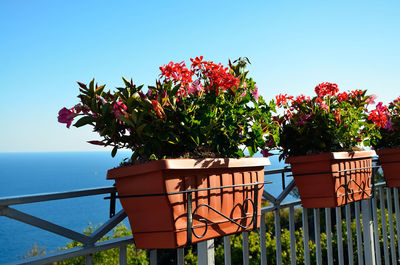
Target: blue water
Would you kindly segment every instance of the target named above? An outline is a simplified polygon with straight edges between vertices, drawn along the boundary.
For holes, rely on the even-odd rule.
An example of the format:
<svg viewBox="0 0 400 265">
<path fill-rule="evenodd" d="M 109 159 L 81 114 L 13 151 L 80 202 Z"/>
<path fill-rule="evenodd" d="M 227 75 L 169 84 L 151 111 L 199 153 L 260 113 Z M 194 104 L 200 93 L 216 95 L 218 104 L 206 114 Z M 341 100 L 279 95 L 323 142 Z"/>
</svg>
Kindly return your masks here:
<svg viewBox="0 0 400 265">
<path fill-rule="evenodd" d="M 114 182 L 105 179 L 107 170 L 114 167 L 118 166 L 122 159 L 129 156 L 129 152 L 121 152 L 113 159 L 108 152 L 56 152 L 54 153 L 0 153 L 0 197 L 75 190 L 89 188 L 111 186 Z M 99 225 L 107 221 L 109 213 L 109 202 L 104 200 L 105 195 L 85 197 L 13 206 L 13 208 L 69 228 L 76 231 L 81 232 L 90 225 Z M 8 218 L 0 215 L 0 263 L 21 259 L 31 248 L 34 244 L 44 249 L 49 253 L 71 241 L 65 238 Z M 276 197 L 282 190 L 281 178 L 279 174 L 272 176 L 267 176 L 265 180 L 270 180 L 274 183 L 266 185 L 266 190 Z M 271 165 L 265 169 L 283 168 L 283 164 L 278 162 L 277 155 L 271 158 Z"/>
</svg>

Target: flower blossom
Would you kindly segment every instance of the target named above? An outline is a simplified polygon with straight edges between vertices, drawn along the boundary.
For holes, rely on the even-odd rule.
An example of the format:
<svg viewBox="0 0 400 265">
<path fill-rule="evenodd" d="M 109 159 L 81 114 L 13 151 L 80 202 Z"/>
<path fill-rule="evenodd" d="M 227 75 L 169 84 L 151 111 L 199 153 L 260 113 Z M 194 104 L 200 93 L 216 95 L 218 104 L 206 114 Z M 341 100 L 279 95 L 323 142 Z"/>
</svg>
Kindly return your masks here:
<svg viewBox="0 0 400 265">
<path fill-rule="evenodd" d="M 387 107 L 381 102 L 379 102 L 376 107 L 376 109 L 372 110 L 370 114 L 369 115 L 368 120 L 370 120 L 378 126 L 382 128 L 385 128 L 387 124 L 388 118 L 389 113 Z"/>
<path fill-rule="evenodd" d="M 125 115 L 126 113 L 127 106 L 123 103 L 121 101 L 117 101 L 113 106 L 113 110 L 112 111 L 115 117 L 118 118 Z"/>
<path fill-rule="evenodd" d="M 371 105 L 374 104 L 375 104 L 375 99 L 378 97 L 374 94 L 370 95 L 366 101 L 367 103 Z"/>
<path fill-rule="evenodd" d="M 296 124 L 302 126 L 300 125 L 304 125 L 309 117 L 312 115 L 310 114 L 304 114 L 306 115 L 302 115 L 299 120 Z"/>
<path fill-rule="evenodd" d="M 278 107 L 280 107 L 287 104 L 288 102 L 288 100 L 292 100 L 293 98 L 293 96 L 287 96 L 287 94 L 280 94 L 276 96 L 276 99 Z"/>
<path fill-rule="evenodd" d="M 269 153 L 268 149 L 265 149 L 260 151 L 263 156 L 264 157 L 268 157 L 274 155 L 271 153 Z"/>
<path fill-rule="evenodd" d="M 322 83 L 316 86 L 315 89 L 316 94 L 320 97 L 329 96 L 334 96 L 339 90 L 337 84 L 326 82 L 324 83 Z"/>
<path fill-rule="evenodd" d="M 346 92 L 342 92 L 342 93 L 337 94 L 337 96 L 339 103 L 344 101 L 348 100 L 348 96 L 349 97 L 347 93 Z"/>
<path fill-rule="evenodd" d="M 161 118 L 165 118 L 166 116 L 165 112 L 164 111 L 164 110 L 159 102 L 155 100 L 151 100 L 151 102 L 153 106 L 153 108 L 157 115 Z"/>
<path fill-rule="evenodd" d="M 387 119 L 387 122 L 384 128 L 385 129 L 390 130 L 388 131 L 393 131 L 394 129 L 391 119 Z"/>
<path fill-rule="evenodd" d="M 203 86 L 198 78 L 194 82 L 189 85 L 189 93 L 192 94 L 197 94 L 203 90 Z"/>
<path fill-rule="evenodd" d="M 58 122 L 62 123 L 66 123 L 66 127 L 69 128 L 73 120 L 78 114 L 74 112 L 74 108 L 68 109 L 64 107 L 58 113 Z"/>
<path fill-rule="evenodd" d="M 259 97 L 258 91 L 258 88 L 256 84 L 253 92 L 252 90 L 251 92 L 254 97 L 257 102 Z"/>
</svg>

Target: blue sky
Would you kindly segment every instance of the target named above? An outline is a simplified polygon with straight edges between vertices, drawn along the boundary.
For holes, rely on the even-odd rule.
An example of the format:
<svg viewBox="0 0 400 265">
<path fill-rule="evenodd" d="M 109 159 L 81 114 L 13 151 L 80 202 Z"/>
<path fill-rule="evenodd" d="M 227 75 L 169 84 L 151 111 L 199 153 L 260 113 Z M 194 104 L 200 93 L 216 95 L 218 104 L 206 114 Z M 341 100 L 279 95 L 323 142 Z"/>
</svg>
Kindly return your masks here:
<svg viewBox="0 0 400 265">
<path fill-rule="evenodd" d="M 189 61 L 190 57 L 202 55 L 208 60 L 225 63 L 230 59 L 246 56 L 251 60 L 250 73 L 257 83 L 264 98 L 269 99 L 280 93 L 311 95 L 316 84 L 326 81 L 337 83 L 342 90 L 367 89 L 369 93 L 378 95 L 378 99 L 386 103 L 400 94 L 399 78 L 400 74 L 400 2 L 344 1 L 148 1 L 23 1 L 1 0 L 0 5 L 0 89 L 2 101 L 0 105 L 0 152 L 105 150 L 100 147 L 90 145 L 85 141 L 99 139 L 89 128 L 69 129 L 57 122 L 57 111 L 65 106 L 70 107 L 77 103 L 78 88 L 75 81 L 87 83 L 93 78 L 110 88 L 122 85 L 121 76 L 132 77 L 136 83 L 149 85 L 153 84 L 159 73 L 158 67 L 171 61 Z"/>
</svg>

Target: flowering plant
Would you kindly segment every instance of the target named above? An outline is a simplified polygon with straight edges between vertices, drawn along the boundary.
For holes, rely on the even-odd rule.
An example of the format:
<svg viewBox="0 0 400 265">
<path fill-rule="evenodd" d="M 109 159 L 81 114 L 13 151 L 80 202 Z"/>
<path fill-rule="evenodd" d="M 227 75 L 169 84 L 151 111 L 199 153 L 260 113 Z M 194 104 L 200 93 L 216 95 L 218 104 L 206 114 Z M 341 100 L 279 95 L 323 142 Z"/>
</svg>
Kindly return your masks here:
<svg viewBox="0 0 400 265">
<path fill-rule="evenodd" d="M 379 148 L 385 148 L 400 147 L 400 96 L 392 102 L 390 102 L 388 106 L 383 105 L 382 102 L 378 103 L 375 110 L 373 112 L 373 117 L 371 114 L 371 120 L 377 116 L 382 116 L 386 117 L 386 120 L 382 119 L 382 125 L 380 129 L 380 133 L 382 137 L 374 145 L 374 147 Z"/>
<path fill-rule="evenodd" d="M 80 89 L 79 98 L 81 102 L 71 109 L 64 108 L 60 110 L 58 120 L 69 127 L 75 117 L 82 116 L 73 126 L 78 127 L 89 125 L 101 136 L 102 140 L 88 141 L 92 144 L 107 146 L 113 146 L 112 155 L 114 157 L 119 148 L 130 148 L 133 153 L 131 159 L 142 161 L 166 158 L 186 157 L 190 158 L 211 157 L 242 157 L 246 148 L 251 156 L 260 148 L 264 148 L 266 138 L 277 138 L 278 129 L 273 125 L 271 111 L 276 107 L 272 100 L 268 105 L 259 94 L 256 84 L 245 69 L 248 62 L 248 58 L 240 58 L 232 63 L 229 60 L 229 67 L 209 61 L 204 61 L 202 56 L 191 60 L 190 68 L 186 67 L 185 62 L 168 64 L 160 67 L 161 73 L 155 86 L 149 86 L 146 93 L 142 92 L 143 85 L 137 86 L 130 80 L 123 79 L 125 87 L 118 88 L 115 92 L 105 91 L 105 86 L 99 86 L 92 80 L 88 86 L 78 82 Z"/>
<path fill-rule="evenodd" d="M 280 140 L 279 147 L 282 152 L 280 159 L 286 158 L 289 156 L 296 156 L 341 151 L 348 151 L 360 149 L 364 146 L 369 146 L 379 138 L 379 128 L 382 124 L 383 115 L 377 115 L 372 118 L 372 113 L 369 113 L 368 108 L 369 104 L 374 104 L 375 95 L 366 95 L 366 90 L 357 90 L 339 93 L 338 85 L 331 83 L 321 83 L 315 87 L 316 96 L 312 98 L 301 95 L 295 98 L 285 94 L 276 96 L 277 106 L 283 109 L 283 114 L 274 118 L 280 123 Z M 276 147 L 276 143 L 271 142 L 266 144 L 269 149 Z M 369 116 L 373 122 L 368 122 Z"/>
</svg>

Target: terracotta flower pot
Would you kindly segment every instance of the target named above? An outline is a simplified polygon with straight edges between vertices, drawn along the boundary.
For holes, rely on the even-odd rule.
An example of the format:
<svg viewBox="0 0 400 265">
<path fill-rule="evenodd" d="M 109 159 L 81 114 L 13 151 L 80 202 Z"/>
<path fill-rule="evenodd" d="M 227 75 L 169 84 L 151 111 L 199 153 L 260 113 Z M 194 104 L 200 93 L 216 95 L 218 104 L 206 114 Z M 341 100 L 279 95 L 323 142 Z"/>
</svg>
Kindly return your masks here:
<svg viewBox="0 0 400 265">
<path fill-rule="evenodd" d="M 390 148 L 386 149 L 378 150 L 377 153 L 379 156 L 379 161 L 382 167 L 387 186 L 390 187 L 400 187 L 400 148 Z"/>
<path fill-rule="evenodd" d="M 132 166 L 112 169 L 108 171 L 107 179 L 115 179 L 116 188 L 119 196 L 155 194 L 164 194 L 159 196 L 131 197 L 120 197 L 121 204 L 128 216 L 132 230 L 136 246 L 143 249 L 166 248 L 176 248 L 187 244 L 187 194 L 166 195 L 165 193 L 171 193 L 193 189 L 198 189 L 260 182 L 264 182 L 264 165 L 271 165 L 267 158 L 243 158 L 241 159 L 172 159 L 160 160 Z M 200 204 L 208 204 L 213 208 L 244 226 L 252 224 L 252 214 L 246 216 L 246 213 L 253 213 L 253 205 L 244 199 L 249 198 L 254 198 L 254 186 L 237 187 L 193 192 L 192 211 Z M 193 217 L 193 232 L 200 237 L 207 227 L 206 234 L 200 240 L 193 234 L 192 243 L 221 236 L 253 229 L 253 225 L 246 229 L 241 228 L 215 212 L 206 207 L 199 207 Z M 258 185 L 258 199 L 254 202 L 257 207 L 257 225 L 261 214 L 260 206 L 263 189 L 263 185 Z"/>
<path fill-rule="evenodd" d="M 286 158 L 286 163 L 290 163 L 295 182 L 304 208 L 330 208 L 337 207 L 352 202 L 368 198 L 371 196 L 371 182 L 372 168 L 367 168 L 372 166 L 372 157 L 376 155 L 375 151 L 357 151 L 353 153 L 343 152 L 337 152 L 314 155 L 292 157 Z M 357 168 L 365 168 L 363 169 L 351 170 Z M 347 197 L 346 194 L 346 182 L 347 184 Z"/>
</svg>

